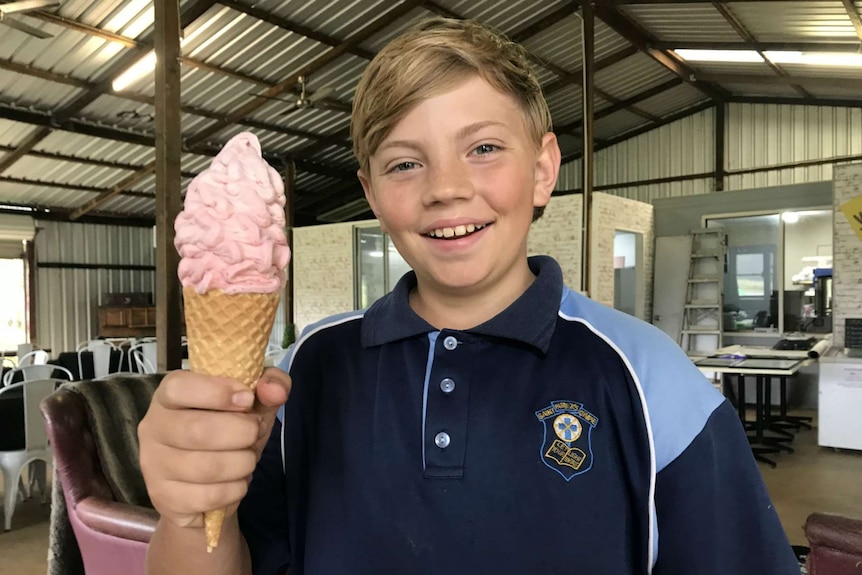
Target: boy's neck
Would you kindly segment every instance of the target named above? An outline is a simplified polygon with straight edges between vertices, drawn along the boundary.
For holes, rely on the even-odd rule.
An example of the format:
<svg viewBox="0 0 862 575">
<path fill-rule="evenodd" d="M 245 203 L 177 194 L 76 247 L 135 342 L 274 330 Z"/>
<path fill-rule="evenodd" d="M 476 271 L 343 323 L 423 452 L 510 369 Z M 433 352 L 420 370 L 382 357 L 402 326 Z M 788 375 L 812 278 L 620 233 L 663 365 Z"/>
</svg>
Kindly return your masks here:
<svg viewBox="0 0 862 575">
<path fill-rule="evenodd" d="M 475 290 L 444 293 L 433 289 L 420 281 L 416 288 L 409 293 L 409 303 L 414 312 L 437 329 L 445 329 L 466 330 L 479 325 L 491 319 L 506 309 L 523 294 L 536 278 L 524 258 L 523 265 L 509 273 L 505 281 L 498 281 L 487 287 L 479 287 Z"/>
</svg>

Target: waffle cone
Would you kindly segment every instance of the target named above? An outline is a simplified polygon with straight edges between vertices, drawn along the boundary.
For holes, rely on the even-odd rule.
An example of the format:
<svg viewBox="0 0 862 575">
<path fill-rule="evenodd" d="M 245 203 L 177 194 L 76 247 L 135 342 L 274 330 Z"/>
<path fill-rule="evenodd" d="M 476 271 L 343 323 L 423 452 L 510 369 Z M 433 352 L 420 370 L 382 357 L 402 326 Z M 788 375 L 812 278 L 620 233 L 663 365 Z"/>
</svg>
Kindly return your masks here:
<svg viewBox="0 0 862 575">
<path fill-rule="evenodd" d="M 226 294 L 219 289 L 199 294 L 191 287 L 183 287 L 183 295 L 190 368 L 193 372 L 236 379 L 253 389 L 263 370 L 266 350 L 281 293 L 264 294 L 256 293 Z M 217 546 L 225 514 L 224 508 L 205 513 L 204 519 L 208 553 Z"/>
</svg>

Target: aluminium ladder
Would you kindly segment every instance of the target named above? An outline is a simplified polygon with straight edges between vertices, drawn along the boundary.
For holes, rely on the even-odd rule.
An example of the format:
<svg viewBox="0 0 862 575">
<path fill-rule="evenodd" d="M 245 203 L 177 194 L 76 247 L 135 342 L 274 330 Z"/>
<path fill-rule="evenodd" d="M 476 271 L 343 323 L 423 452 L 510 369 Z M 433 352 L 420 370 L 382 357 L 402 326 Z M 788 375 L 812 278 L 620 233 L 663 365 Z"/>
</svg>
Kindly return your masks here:
<svg viewBox="0 0 862 575">
<path fill-rule="evenodd" d="M 726 268 L 726 232 L 721 228 L 696 229 L 691 232 L 691 250 L 682 325 L 679 344 L 689 357 L 696 358 L 707 357 L 722 347 L 723 315 L 723 298 L 724 276 Z"/>
</svg>

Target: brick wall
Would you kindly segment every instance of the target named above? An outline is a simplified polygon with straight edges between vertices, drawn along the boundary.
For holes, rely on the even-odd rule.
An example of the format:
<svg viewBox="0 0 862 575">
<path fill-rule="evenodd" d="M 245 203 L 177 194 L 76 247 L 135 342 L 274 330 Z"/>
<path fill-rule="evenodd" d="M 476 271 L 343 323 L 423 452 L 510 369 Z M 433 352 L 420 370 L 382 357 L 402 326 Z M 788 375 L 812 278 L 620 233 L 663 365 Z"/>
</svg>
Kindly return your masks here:
<svg viewBox="0 0 862 575">
<path fill-rule="evenodd" d="M 652 205 L 621 197 L 602 193 L 594 193 L 591 219 L 590 292 L 591 298 L 612 307 L 614 302 L 614 277 L 613 262 L 615 230 L 643 233 L 643 286 L 644 314 L 642 318 L 651 322 L 652 312 L 652 284 L 654 257 L 654 215 Z"/>
<path fill-rule="evenodd" d="M 351 222 L 347 223 L 294 228 L 294 297 L 295 321 L 298 334 L 306 326 L 327 316 L 353 309 L 354 278 L 353 273 L 353 231 L 356 225 L 366 225 L 374 222 Z M 598 300 L 613 306 L 613 257 L 614 229 L 644 233 L 645 283 L 645 317 L 651 317 L 652 299 L 653 215 L 652 206 L 628 199 L 596 193 L 594 197 L 592 274 L 595 287 L 594 293 L 602 296 Z M 553 197 L 541 219 L 534 223 L 527 241 L 528 254 L 548 254 L 560 263 L 566 285 L 575 290 L 580 288 L 582 194 Z"/>
<path fill-rule="evenodd" d="M 833 338 L 835 347 L 844 347 L 844 324 L 846 318 L 862 318 L 862 240 L 856 235 L 840 208 L 844 203 L 862 194 L 862 163 L 834 167 L 833 204 Z"/>
<path fill-rule="evenodd" d="M 354 288 L 353 229 L 357 222 L 294 228 L 293 233 L 294 296 L 295 323 L 298 336 L 304 327 L 331 315 L 352 310 L 354 303 L 353 292 Z"/>
<path fill-rule="evenodd" d="M 527 246 L 529 255 L 550 255 L 560 263 L 566 285 L 575 290 L 580 289 L 581 263 L 581 230 L 583 197 L 580 193 L 563 196 L 553 197 L 548 205 L 542 218 L 533 223 L 528 239 Z"/>
</svg>

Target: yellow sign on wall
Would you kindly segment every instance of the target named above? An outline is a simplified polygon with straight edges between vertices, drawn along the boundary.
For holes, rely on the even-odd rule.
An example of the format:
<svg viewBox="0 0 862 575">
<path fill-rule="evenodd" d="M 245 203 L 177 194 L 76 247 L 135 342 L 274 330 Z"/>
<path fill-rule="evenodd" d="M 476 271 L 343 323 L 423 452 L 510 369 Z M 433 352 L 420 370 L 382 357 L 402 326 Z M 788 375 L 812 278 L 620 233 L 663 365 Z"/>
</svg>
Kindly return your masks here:
<svg viewBox="0 0 862 575">
<path fill-rule="evenodd" d="M 858 237 L 862 240 L 862 194 L 843 204 L 840 208 Z"/>
</svg>

